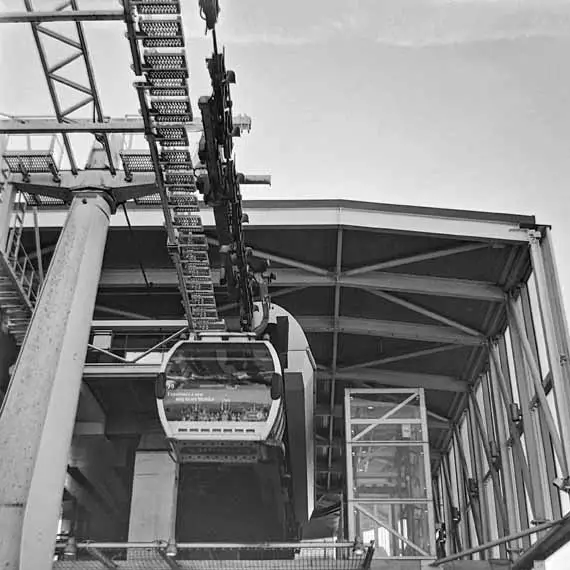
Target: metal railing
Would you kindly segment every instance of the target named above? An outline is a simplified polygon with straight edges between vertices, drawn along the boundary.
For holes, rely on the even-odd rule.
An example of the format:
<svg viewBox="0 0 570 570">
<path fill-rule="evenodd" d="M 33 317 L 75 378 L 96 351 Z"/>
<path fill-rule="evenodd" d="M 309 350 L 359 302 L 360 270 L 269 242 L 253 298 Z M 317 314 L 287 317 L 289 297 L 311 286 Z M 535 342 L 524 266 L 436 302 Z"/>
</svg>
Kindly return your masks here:
<svg viewBox="0 0 570 570">
<path fill-rule="evenodd" d="M 32 307 L 35 305 L 41 286 L 41 280 L 40 275 L 26 251 L 21 241 L 23 231 L 24 217 L 26 208 L 26 204 L 22 197 L 18 196 L 19 201 L 16 202 L 14 224 L 10 229 L 5 254 L 5 258 L 15 280 L 27 298 Z"/>
<path fill-rule="evenodd" d="M 531 528 L 520 531 L 480 545 L 439 559 L 430 564 L 431 567 L 436 567 L 449 562 L 470 556 L 473 554 L 488 550 L 496 546 L 504 544 L 529 535 L 538 533 L 550 529 L 551 527 L 559 525 L 565 522 L 565 518 L 552 521 L 548 521 Z"/>
<path fill-rule="evenodd" d="M 157 570 L 162 569 L 191 568 L 195 570 L 264 570 L 268 569 L 315 570 L 369 570 L 374 548 L 373 544 L 365 546 L 361 543 L 307 542 L 244 544 L 240 543 L 176 543 L 169 541 L 118 543 L 103 543 L 77 541 L 73 537 L 65 541 L 58 541 L 53 566 L 55 570 L 66 568 L 91 568 L 98 567 L 132 569 L 153 568 Z"/>
</svg>

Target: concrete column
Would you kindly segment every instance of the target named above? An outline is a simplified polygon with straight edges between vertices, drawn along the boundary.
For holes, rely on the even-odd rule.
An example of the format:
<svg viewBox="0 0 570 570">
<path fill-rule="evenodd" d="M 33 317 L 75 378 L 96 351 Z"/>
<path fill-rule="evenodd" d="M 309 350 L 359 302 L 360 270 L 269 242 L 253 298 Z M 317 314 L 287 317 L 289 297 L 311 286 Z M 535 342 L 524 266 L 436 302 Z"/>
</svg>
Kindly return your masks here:
<svg viewBox="0 0 570 570">
<path fill-rule="evenodd" d="M 141 450 L 136 452 L 129 530 L 129 542 L 152 542 L 158 540 L 167 541 L 174 536 L 178 483 L 178 466 L 167 451 Z"/>
<path fill-rule="evenodd" d="M 87 190 L 77 193 L 73 201 L 19 356 L 0 418 L 0 482 L 0 558 L 3 570 L 35 569 L 51 570 L 54 546 L 70 447 L 90 329 L 108 229 L 111 207 L 100 192 Z"/>
</svg>

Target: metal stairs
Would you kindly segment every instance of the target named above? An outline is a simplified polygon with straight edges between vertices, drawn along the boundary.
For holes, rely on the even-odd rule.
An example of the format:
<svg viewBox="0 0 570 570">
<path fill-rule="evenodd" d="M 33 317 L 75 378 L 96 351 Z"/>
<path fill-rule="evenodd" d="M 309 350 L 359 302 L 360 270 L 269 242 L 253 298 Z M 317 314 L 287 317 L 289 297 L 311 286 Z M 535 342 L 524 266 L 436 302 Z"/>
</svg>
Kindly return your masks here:
<svg viewBox="0 0 570 570">
<path fill-rule="evenodd" d="M 18 345 L 23 343 L 38 295 L 40 286 L 39 276 L 32 262 L 23 247 L 21 241 L 24 225 L 24 219 L 27 207 L 26 202 L 22 196 L 18 195 L 15 207 L 14 218 L 14 225 L 10 230 L 6 248 L 0 252 L 0 311 L 7 331 L 12 334 Z"/>
</svg>

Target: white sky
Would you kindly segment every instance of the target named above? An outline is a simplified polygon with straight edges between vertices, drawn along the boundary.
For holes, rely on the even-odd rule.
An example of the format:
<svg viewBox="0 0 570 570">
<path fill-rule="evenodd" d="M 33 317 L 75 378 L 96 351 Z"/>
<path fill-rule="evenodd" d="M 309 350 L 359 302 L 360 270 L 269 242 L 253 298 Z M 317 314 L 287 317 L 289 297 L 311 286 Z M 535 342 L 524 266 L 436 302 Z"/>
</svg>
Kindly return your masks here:
<svg viewBox="0 0 570 570">
<path fill-rule="evenodd" d="M 570 0 L 261 0 L 221 0 L 222 12 L 218 35 L 227 47 L 227 66 L 236 70 L 238 83 L 232 91 L 236 109 L 253 117 L 253 132 L 238 145 L 237 164 L 243 173 L 272 173 L 273 189 L 246 190 L 245 197 L 340 198 L 417 205 L 534 214 L 539 222 L 553 225 L 558 264 L 567 307 L 570 307 L 570 159 Z M 0 39 L 0 112 L 16 115 L 53 114 L 29 25 L 4 25 Z M 138 112 L 123 23 L 86 23 L 85 29 L 105 114 L 116 117 Z M 210 92 L 204 60 L 211 52 L 211 39 L 204 37 L 196 0 L 184 1 L 193 98 Z M 113 0 L 78 0 L 81 8 L 120 8 Z M 45 41 L 51 63 L 71 52 L 54 49 L 53 39 Z M 0 9 L 23 10 L 22 0 L 0 0 Z M 65 106 L 76 100 L 64 86 L 59 93 Z M 35 8 L 50 9 L 55 0 L 35 0 Z M 567 570 L 568 563 L 550 563 L 547 570 Z M 76 135 L 75 142 L 84 156 L 85 144 Z M 52 24 L 50 28 L 63 30 L 69 24 Z"/>
</svg>

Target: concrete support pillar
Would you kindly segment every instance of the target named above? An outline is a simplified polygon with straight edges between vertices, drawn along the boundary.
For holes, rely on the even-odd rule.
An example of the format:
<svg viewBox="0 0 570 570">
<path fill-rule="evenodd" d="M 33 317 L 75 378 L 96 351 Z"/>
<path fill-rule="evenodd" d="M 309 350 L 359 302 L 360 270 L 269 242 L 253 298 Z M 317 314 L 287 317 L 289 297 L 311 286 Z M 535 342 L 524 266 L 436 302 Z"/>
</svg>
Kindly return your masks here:
<svg viewBox="0 0 570 570">
<path fill-rule="evenodd" d="M 158 540 L 168 541 L 170 538 L 174 539 L 178 483 L 178 466 L 167 451 L 141 450 L 136 452 L 129 530 L 129 542 L 152 542 Z"/>
<path fill-rule="evenodd" d="M 0 417 L 0 482 L 0 559 L 3 570 L 18 570 L 22 569 L 47 570 L 51 568 L 68 458 L 88 341 L 110 216 L 111 206 L 100 192 L 88 190 L 77 193 L 73 201 L 19 356 Z"/>
</svg>

